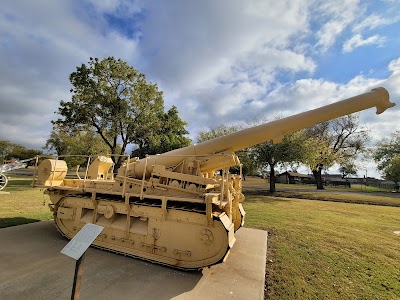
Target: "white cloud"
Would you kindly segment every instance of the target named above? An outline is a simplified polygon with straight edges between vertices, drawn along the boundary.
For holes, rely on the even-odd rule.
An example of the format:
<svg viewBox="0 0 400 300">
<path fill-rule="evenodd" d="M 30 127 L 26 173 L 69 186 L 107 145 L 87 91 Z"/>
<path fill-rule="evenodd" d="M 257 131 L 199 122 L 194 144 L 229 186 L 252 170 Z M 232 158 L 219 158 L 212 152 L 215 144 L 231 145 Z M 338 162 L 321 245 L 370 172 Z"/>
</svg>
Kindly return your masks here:
<svg viewBox="0 0 400 300">
<path fill-rule="evenodd" d="M 345 42 L 342 49 L 343 52 L 351 52 L 356 48 L 363 46 L 372 45 L 377 45 L 381 48 L 383 46 L 386 40 L 386 38 L 379 35 L 374 35 L 369 37 L 365 39 L 359 34 L 356 34 L 351 38 L 345 41 Z"/>
<path fill-rule="evenodd" d="M 250 65 L 251 64 L 262 66 L 265 68 L 272 69 L 276 68 L 283 69 L 294 72 L 305 71 L 310 72 L 314 72 L 316 68 L 315 62 L 309 57 L 307 57 L 303 54 L 294 52 L 290 50 L 286 49 L 277 49 L 266 47 L 255 51 L 251 53 L 244 58 L 242 63 Z"/>
<path fill-rule="evenodd" d="M 152 53 L 146 62 L 148 71 L 158 80 L 169 86 L 181 86 L 188 90 L 206 86 L 230 72 L 232 67 L 243 61 L 249 64 L 258 65 L 251 56 L 256 52 L 267 48 L 274 50 L 281 49 L 285 50 L 290 43 L 291 36 L 302 34 L 307 26 L 307 11 L 303 1 L 293 1 L 289 3 L 281 1 L 274 4 L 273 9 L 263 1 L 252 1 L 248 2 L 234 1 L 202 2 L 197 3 L 172 1 L 167 3 L 161 2 L 153 3 L 146 9 L 153 11 L 144 22 L 142 29 L 143 39 L 141 40 L 142 54 Z M 158 38 L 153 40 L 152 35 L 157 32 Z"/>
<path fill-rule="evenodd" d="M 389 63 L 388 69 L 394 73 L 395 74 L 399 74 L 400 72 L 400 58 L 393 60 Z"/>
<path fill-rule="evenodd" d="M 391 18 L 386 18 L 382 16 L 374 14 L 372 14 L 363 19 L 363 20 L 354 26 L 353 29 L 354 32 L 360 32 L 364 30 L 371 30 L 380 27 L 395 23 L 396 22 L 400 20 L 400 18 L 399 17 Z"/>
<path fill-rule="evenodd" d="M 385 87 L 391 92 L 391 96 L 393 100 L 397 101 L 397 105 L 396 109 L 398 115 L 400 108 L 400 100 L 399 102 L 400 96 L 400 57 L 398 58 L 393 60 L 389 63 L 388 68 L 389 71 L 392 72 L 385 82 Z M 398 120 L 398 116 L 397 114 L 397 119 L 393 119 L 394 123 L 393 122 L 392 127 L 393 132 L 396 128 L 399 129 L 398 127 L 394 126 L 393 125 L 394 124 L 396 125 L 399 124 Z"/>
<path fill-rule="evenodd" d="M 323 25 L 316 33 L 317 42 L 316 46 L 324 52 L 332 46 L 343 31 L 353 22 L 357 15 L 356 12 L 360 10 L 360 0 L 346 0 L 339 3 L 336 1 L 316 1 L 313 12 Z"/>
<path fill-rule="evenodd" d="M 92 8 L 102 13 L 125 15 L 133 14 L 142 11 L 143 7 L 143 1 L 139 0 L 83 0 L 90 4 Z"/>
<path fill-rule="evenodd" d="M 297 43 L 297 37 L 302 37 L 308 32 L 309 12 L 310 3 L 306 1 L 276 2 L 272 5 L 267 1 L 226 1 L 193 3 L 172 1 L 167 3 L 153 2 L 146 9 L 152 12 L 144 22 L 142 28 L 141 51 L 145 58 L 146 72 L 165 92 L 165 98 L 167 105 L 177 104 L 183 118 L 190 121 L 190 131 L 195 131 L 206 124 L 215 125 L 221 122 L 231 122 L 230 118 L 235 114 L 238 118 L 247 118 L 252 112 L 257 113 L 257 107 L 262 106 L 262 100 L 265 94 L 276 82 L 276 76 L 283 74 L 295 74 L 299 72 L 310 74 L 315 71 L 317 65 L 312 58 L 306 55 L 304 49 L 295 50 Z M 157 32 L 157 39 L 152 38 L 153 32 Z M 146 52 L 151 54 L 148 59 Z M 153 5 L 158 5 L 156 10 Z"/>
<path fill-rule="evenodd" d="M 293 84 L 280 86 L 268 94 L 266 103 L 270 104 L 275 103 L 272 107 L 267 107 L 269 112 L 272 108 L 276 111 L 281 110 L 286 116 L 295 112 L 300 112 L 316 108 L 360 94 L 368 91 L 372 88 L 382 83 L 382 80 L 373 79 L 369 79 L 362 76 L 357 76 L 345 84 L 341 84 L 321 79 L 314 79 L 308 78 L 297 80 Z"/>
</svg>

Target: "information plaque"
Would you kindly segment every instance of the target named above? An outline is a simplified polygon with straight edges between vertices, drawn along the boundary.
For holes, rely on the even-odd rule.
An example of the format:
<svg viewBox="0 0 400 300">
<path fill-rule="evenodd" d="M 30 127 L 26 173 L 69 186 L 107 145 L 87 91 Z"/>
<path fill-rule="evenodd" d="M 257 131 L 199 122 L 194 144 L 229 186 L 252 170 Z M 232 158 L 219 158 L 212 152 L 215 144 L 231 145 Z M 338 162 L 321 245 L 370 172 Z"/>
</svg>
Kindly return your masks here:
<svg viewBox="0 0 400 300">
<path fill-rule="evenodd" d="M 95 224 L 87 223 L 71 240 L 60 252 L 76 260 L 78 260 L 90 246 L 104 228 L 104 227 Z"/>
</svg>

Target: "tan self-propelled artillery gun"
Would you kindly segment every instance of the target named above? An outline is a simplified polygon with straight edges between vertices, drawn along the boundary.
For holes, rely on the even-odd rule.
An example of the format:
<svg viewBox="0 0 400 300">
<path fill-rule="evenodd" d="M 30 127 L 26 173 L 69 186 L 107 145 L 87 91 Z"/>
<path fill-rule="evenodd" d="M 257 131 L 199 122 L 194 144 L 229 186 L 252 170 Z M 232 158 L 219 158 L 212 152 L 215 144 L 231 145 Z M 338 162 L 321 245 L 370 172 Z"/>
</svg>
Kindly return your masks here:
<svg viewBox="0 0 400 300">
<path fill-rule="evenodd" d="M 106 227 L 93 243 L 95 247 L 184 269 L 197 269 L 220 262 L 227 254 L 235 242 L 235 233 L 244 223 L 245 212 L 241 204 L 244 200 L 241 184 L 241 175 L 229 174 L 229 167 L 241 165 L 234 152 L 267 141 L 280 142 L 285 135 L 315 124 L 376 106 L 378 114 L 395 105 L 389 101 L 388 92 L 383 88 L 377 88 L 367 93 L 316 109 L 216 138 L 202 143 L 141 159 L 127 157 L 115 177 L 112 172 L 113 162 L 110 158 L 102 156 L 90 159 L 84 177 L 68 178 L 66 161 L 55 158 L 42 160 L 37 169 L 34 181 L 35 187 L 44 187 L 51 200 L 50 208 L 54 213 L 55 224 L 61 233 L 70 239 L 88 222 Z"/>
</svg>

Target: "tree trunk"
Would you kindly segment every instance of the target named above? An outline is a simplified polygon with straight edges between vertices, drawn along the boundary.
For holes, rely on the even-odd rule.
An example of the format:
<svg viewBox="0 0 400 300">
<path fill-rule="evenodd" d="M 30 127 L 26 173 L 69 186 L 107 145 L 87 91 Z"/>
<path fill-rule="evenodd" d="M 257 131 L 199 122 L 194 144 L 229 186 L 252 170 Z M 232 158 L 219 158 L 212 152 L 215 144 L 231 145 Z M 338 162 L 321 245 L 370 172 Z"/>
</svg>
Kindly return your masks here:
<svg viewBox="0 0 400 300">
<path fill-rule="evenodd" d="M 119 153 L 115 153 L 117 148 L 117 144 L 115 142 L 115 146 L 114 151 L 113 153 L 118 154 L 115 165 L 115 170 L 117 170 L 121 167 L 122 163 L 127 159 L 127 157 L 123 155 L 125 155 L 125 151 L 127 146 L 127 141 L 125 140 L 120 149 Z"/>
<path fill-rule="evenodd" d="M 322 168 L 318 167 L 317 166 L 317 170 L 314 170 L 312 171 L 315 179 L 316 180 L 317 190 L 324 190 L 323 182 L 322 177 Z"/>
<path fill-rule="evenodd" d="M 276 178 L 275 174 L 274 165 L 270 165 L 270 187 L 269 191 L 272 193 L 275 193 L 276 191 Z"/>
</svg>

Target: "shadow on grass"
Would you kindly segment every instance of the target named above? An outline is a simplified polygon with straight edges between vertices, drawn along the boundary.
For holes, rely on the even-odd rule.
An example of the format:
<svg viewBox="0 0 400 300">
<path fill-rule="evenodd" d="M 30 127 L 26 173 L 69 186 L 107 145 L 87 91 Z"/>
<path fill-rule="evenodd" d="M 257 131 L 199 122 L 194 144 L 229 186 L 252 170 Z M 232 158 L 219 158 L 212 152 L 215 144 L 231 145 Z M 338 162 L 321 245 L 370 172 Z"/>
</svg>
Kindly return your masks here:
<svg viewBox="0 0 400 300">
<path fill-rule="evenodd" d="M 255 203 L 259 202 L 266 203 L 285 202 L 292 201 L 287 198 L 278 197 L 274 194 L 268 192 L 270 191 L 251 190 L 253 191 L 244 191 L 245 198 L 245 202 L 250 203 Z"/>
<path fill-rule="evenodd" d="M 257 196 L 275 196 L 275 194 L 270 192 L 269 189 L 246 189 L 242 192 L 246 195 Z"/>
<path fill-rule="evenodd" d="M 42 220 L 29 218 L 19 217 L 14 217 L 12 218 L 0 218 L 0 228 L 4 228 L 14 226 L 32 223 L 37 222 Z"/>
<path fill-rule="evenodd" d="M 261 202 L 271 203 L 275 202 L 284 201 L 290 201 L 289 199 L 303 200 L 335 202 L 355 204 L 372 205 L 383 206 L 400 207 L 400 203 L 394 202 L 389 200 L 385 201 L 388 197 L 383 197 L 377 200 L 373 200 L 366 198 L 361 194 L 360 199 L 344 198 L 337 197 L 335 194 L 325 190 L 321 191 L 321 194 L 325 192 L 325 196 L 316 195 L 311 192 L 293 191 L 279 191 L 272 193 L 268 190 L 256 189 L 258 190 L 244 190 L 244 194 L 246 197 L 246 201 L 250 203 Z M 372 195 L 366 195 L 367 197 Z M 283 200 L 279 200 L 280 197 Z M 394 199 L 395 202 L 398 199 Z"/>
</svg>

